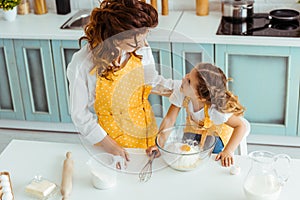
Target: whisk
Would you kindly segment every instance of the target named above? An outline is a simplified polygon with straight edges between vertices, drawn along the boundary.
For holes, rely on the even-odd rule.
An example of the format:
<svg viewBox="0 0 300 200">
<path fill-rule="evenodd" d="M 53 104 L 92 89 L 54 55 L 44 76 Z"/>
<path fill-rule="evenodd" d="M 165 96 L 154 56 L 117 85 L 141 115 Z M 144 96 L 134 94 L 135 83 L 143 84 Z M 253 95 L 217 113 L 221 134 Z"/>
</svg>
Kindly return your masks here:
<svg viewBox="0 0 300 200">
<path fill-rule="evenodd" d="M 139 178 L 141 182 L 146 182 L 151 179 L 152 173 L 152 164 L 155 157 L 157 153 L 157 151 L 153 151 L 150 157 L 149 158 L 148 162 L 146 164 L 142 169 L 139 174 Z"/>
</svg>

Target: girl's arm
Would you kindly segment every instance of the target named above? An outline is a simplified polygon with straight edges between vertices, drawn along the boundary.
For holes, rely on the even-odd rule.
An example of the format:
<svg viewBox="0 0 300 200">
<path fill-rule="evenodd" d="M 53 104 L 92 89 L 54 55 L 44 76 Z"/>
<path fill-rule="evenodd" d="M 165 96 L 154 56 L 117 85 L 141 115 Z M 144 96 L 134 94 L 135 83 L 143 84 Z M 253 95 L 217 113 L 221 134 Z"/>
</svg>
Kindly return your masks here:
<svg viewBox="0 0 300 200">
<path fill-rule="evenodd" d="M 171 106 L 170 106 L 168 111 L 166 115 L 163 119 L 160 126 L 159 131 L 159 132 L 174 125 L 176 121 L 178 114 L 181 108 L 174 105 L 172 103 Z"/>
<path fill-rule="evenodd" d="M 235 115 L 232 115 L 225 124 L 226 124 L 234 129 L 231 137 L 228 143 L 222 152 L 221 152 L 216 156 L 216 160 L 220 160 L 221 158 L 221 162 L 222 166 L 226 166 L 227 167 L 233 164 L 234 164 L 233 157 L 234 152 L 240 143 L 244 136 L 246 132 L 246 126 L 240 117 Z"/>
<path fill-rule="evenodd" d="M 170 127 L 174 125 L 176 121 L 178 114 L 181 108 L 174 105 L 172 103 L 166 115 L 163 119 L 160 126 L 158 133 L 165 129 Z M 150 156 L 154 150 L 158 150 L 157 146 L 152 146 L 146 149 L 146 153 Z M 158 157 L 160 156 L 160 153 L 159 153 L 155 156 Z"/>
</svg>

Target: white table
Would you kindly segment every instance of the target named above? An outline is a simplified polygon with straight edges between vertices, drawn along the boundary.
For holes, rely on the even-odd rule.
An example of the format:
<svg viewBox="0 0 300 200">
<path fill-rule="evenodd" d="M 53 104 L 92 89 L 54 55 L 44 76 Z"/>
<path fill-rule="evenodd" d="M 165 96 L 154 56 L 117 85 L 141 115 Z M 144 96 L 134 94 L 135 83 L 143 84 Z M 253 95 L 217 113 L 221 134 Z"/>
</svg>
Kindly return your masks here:
<svg viewBox="0 0 300 200">
<path fill-rule="evenodd" d="M 97 199 L 114 200 L 139 199 L 143 200 L 164 199 L 180 200 L 194 198 L 208 200 L 222 200 L 226 199 L 235 200 L 245 200 L 242 186 L 245 177 L 251 165 L 251 161 L 247 157 L 236 156 L 237 163 L 241 166 L 242 170 L 240 174 L 235 176 L 229 174 L 229 168 L 221 167 L 219 162 L 211 161 L 205 166 L 194 171 L 188 172 L 179 172 L 170 168 L 166 168 L 154 172 L 151 180 L 146 183 L 139 183 L 137 175 L 120 174 L 117 186 L 111 189 L 105 190 L 98 190 L 93 187 L 91 183 L 89 171 L 85 163 L 88 159 L 90 155 L 81 144 L 74 144 L 42 142 L 13 140 L 7 147 L 0 156 L 0 171 L 6 171 L 10 172 L 15 200 L 27 200 L 31 199 L 24 193 L 24 188 L 35 175 L 39 174 L 48 179 L 60 185 L 61 181 L 62 167 L 66 152 L 71 150 L 74 161 L 74 170 L 72 195 L 70 200 L 92 200 Z M 300 160 L 292 159 L 291 176 L 281 193 L 280 200 L 290 200 L 299 199 L 300 167 Z"/>
</svg>

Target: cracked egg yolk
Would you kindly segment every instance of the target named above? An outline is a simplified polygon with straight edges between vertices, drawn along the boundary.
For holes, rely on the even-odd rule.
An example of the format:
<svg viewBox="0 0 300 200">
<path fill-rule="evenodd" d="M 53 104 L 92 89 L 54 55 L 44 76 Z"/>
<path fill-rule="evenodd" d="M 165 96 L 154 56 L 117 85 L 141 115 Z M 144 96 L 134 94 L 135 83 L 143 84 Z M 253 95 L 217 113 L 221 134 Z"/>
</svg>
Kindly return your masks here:
<svg viewBox="0 0 300 200">
<path fill-rule="evenodd" d="M 183 144 L 180 148 L 182 151 L 188 152 L 192 149 L 191 148 L 189 145 L 185 144 Z"/>
</svg>

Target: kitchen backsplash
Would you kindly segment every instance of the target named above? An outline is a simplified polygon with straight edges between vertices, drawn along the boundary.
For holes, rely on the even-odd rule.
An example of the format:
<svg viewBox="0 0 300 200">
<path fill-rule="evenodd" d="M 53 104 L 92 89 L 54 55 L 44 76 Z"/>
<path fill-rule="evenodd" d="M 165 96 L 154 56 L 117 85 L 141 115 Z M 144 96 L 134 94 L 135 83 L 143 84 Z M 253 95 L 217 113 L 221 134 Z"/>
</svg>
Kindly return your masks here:
<svg viewBox="0 0 300 200">
<path fill-rule="evenodd" d="M 255 0 L 254 7 L 254 12 L 268 12 L 273 9 L 280 8 L 291 8 L 300 11 L 300 5 L 297 0 Z M 169 9 L 170 11 L 175 10 L 195 10 L 195 0 L 169 0 Z M 70 0 L 71 2 L 71 10 L 76 10 L 84 8 L 86 8 L 90 9 L 99 4 L 99 0 Z M 221 0 L 210 0 L 210 10 L 213 11 L 221 11 Z M 55 0 L 46 0 L 48 9 L 51 12 L 56 12 L 56 9 Z M 158 0 L 158 10 L 160 13 L 161 7 L 161 2 L 162 1 Z M 30 0 L 31 6 L 32 8 L 33 6 L 33 0 Z M 150 3 L 150 0 L 145 0 L 149 3 Z"/>
</svg>

